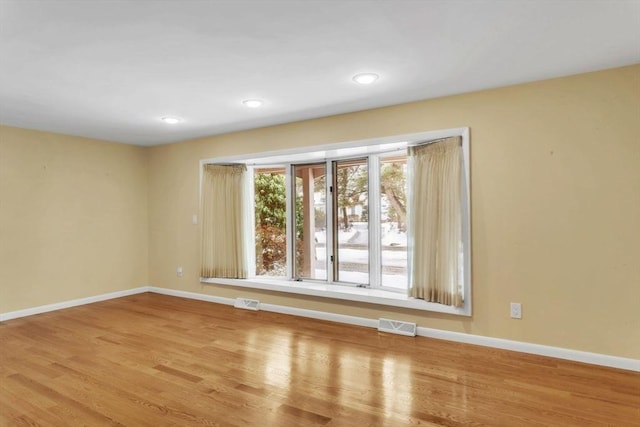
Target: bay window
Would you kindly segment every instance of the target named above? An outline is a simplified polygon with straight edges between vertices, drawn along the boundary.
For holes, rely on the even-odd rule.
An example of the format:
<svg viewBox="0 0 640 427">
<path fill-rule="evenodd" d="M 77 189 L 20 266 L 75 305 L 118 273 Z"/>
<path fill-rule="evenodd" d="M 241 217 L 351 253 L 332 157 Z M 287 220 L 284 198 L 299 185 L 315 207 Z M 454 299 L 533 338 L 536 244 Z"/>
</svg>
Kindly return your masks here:
<svg viewBox="0 0 640 427">
<path fill-rule="evenodd" d="M 468 129 L 417 134 L 378 141 L 318 147 L 310 150 L 236 159 L 234 163 L 244 165 L 251 189 L 245 206 L 253 213 L 254 225 L 250 230 L 256 247 L 251 252 L 247 282 L 222 282 L 232 284 L 316 295 L 324 288 L 329 296 L 342 293 L 358 300 L 358 295 L 376 295 L 387 301 L 408 301 L 389 305 L 420 307 L 419 299 L 432 309 L 439 304 L 450 308 L 434 310 L 462 314 L 470 314 L 470 263 Z M 203 275 L 202 280 L 216 283 L 216 278 Z M 217 220 L 203 217 L 203 222 Z"/>
</svg>

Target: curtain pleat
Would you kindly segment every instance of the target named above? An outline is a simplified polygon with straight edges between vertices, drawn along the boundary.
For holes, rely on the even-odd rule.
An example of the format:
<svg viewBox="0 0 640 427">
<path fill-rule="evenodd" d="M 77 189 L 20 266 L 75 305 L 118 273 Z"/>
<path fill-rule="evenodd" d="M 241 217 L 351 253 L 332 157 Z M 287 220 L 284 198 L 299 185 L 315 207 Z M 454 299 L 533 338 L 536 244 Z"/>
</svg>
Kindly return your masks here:
<svg viewBox="0 0 640 427">
<path fill-rule="evenodd" d="M 462 208 L 463 186 L 463 156 L 460 137 L 451 137 L 440 141 L 409 148 L 409 186 L 410 190 L 408 227 L 410 252 L 410 296 L 432 302 L 458 307 L 463 306 L 463 278 L 461 273 L 462 253 Z"/>
<path fill-rule="evenodd" d="M 246 241 L 249 230 L 246 223 L 247 215 L 248 179 L 245 165 L 205 165 L 203 172 L 202 201 L 202 225 L 203 229 L 202 238 L 201 278 L 248 278 L 248 265 L 247 258 L 248 246 Z"/>
</svg>

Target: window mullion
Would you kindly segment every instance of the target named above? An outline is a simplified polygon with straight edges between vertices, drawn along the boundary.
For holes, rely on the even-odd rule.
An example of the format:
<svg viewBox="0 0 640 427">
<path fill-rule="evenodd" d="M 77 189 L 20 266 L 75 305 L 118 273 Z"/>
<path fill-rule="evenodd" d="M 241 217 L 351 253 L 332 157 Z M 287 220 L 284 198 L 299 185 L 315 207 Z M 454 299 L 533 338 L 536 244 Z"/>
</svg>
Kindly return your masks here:
<svg viewBox="0 0 640 427">
<path fill-rule="evenodd" d="M 369 155 L 368 174 L 368 214 L 369 248 L 370 288 L 379 288 L 382 282 L 381 277 L 381 231 L 380 222 L 381 218 L 380 207 L 380 162 L 379 155 Z"/>
<path fill-rule="evenodd" d="M 285 167 L 286 211 L 286 244 L 287 252 L 286 269 L 287 279 L 293 279 L 293 262 L 295 255 L 294 238 L 295 240 L 295 228 L 294 223 L 295 208 L 293 205 L 294 201 L 295 183 L 292 173 L 292 165 L 288 163 Z"/>
<path fill-rule="evenodd" d="M 250 231 L 252 238 L 251 240 L 255 245 L 257 236 L 256 235 L 255 204 L 255 178 L 254 180 L 255 169 L 252 165 L 247 167 L 247 172 L 250 178 L 248 179 L 249 183 L 248 190 L 249 188 L 249 200 L 248 200 L 250 212 L 255 213 L 251 216 Z M 256 250 L 248 250 L 248 267 L 249 265 L 248 277 L 252 278 L 256 277 Z"/>
<path fill-rule="evenodd" d="M 333 194 L 330 190 L 334 187 L 333 176 L 333 166 L 332 161 L 328 160 L 326 163 L 326 183 L 325 187 L 326 197 L 326 225 L 327 229 L 325 246 L 327 261 L 327 279 L 328 283 L 333 283 L 335 280 L 335 271 L 334 242 L 337 238 L 336 233 L 337 229 L 334 225 L 334 203 Z"/>
</svg>

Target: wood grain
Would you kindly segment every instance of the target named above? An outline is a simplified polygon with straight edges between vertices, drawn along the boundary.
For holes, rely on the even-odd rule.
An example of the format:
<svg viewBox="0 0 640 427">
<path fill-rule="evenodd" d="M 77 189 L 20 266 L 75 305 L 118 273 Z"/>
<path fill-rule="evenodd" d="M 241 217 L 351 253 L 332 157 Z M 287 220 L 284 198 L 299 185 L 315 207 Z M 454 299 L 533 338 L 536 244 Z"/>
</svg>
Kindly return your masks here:
<svg viewBox="0 0 640 427">
<path fill-rule="evenodd" d="M 517 426 L 526 425 L 580 426 L 593 425 L 640 426 L 640 373 L 431 339 L 388 335 L 371 329 L 265 312 L 252 312 L 221 305 L 154 294 L 142 294 L 0 323 L 0 425 L 89 426 L 389 426 L 420 425 L 460 426 L 481 425 Z"/>
</svg>

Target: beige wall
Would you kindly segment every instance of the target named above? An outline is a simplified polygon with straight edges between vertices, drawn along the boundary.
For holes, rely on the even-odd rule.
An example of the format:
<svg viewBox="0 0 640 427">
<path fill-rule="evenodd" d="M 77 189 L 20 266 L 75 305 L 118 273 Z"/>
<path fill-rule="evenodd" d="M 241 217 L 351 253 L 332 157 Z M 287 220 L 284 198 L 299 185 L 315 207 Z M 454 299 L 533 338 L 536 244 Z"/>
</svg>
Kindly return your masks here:
<svg viewBox="0 0 640 427">
<path fill-rule="evenodd" d="M 232 298 L 239 296 L 256 298 L 264 302 L 372 318 L 384 316 L 416 322 L 422 326 L 640 359 L 640 70 L 640 65 L 635 66 L 242 132 L 149 149 L 0 126 L 0 313 L 136 287 L 147 284 Z M 191 216 L 198 213 L 199 159 L 458 127 L 471 127 L 473 277 L 473 317 L 468 318 L 311 297 L 296 297 L 278 293 L 199 284 L 199 226 L 191 224 Z M 523 303 L 523 320 L 510 320 L 508 304 L 513 300 Z M 184 278 L 175 277 L 175 268 L 184 267 Z"/>
<path fill-rule="evenodd" d="M 265 302 L 372 318 L 384 316 L 416 322 L 421 326 L 640 359 L 640 65 L 623 68 L 319 119 L 235 133 L 149 149 L 149 276 L 153 285 L 226 297 L 244 296 Z M 295 297 L 277 293 L 200 284 L 198 278 L 200 226 L 191 224 L 191 217 L 198 212 L 198 168 L 200 159 L 464 126 L 471 127 L 473 291 L 473 318 L 468 318 L 318 298 Z M 523 303 L 523 320 L 509 319 L 509 305 L 511 301 Z M 184 278 L 176 277 L 175 268 L 184 267 Z"/>
<path fill-rule="evenodd" d="M 148 202 L 148 155 L 144 148 L 8 127 L 0 127 L 0 313 L 128 289 L 148 284 Z"/>
</svg>

